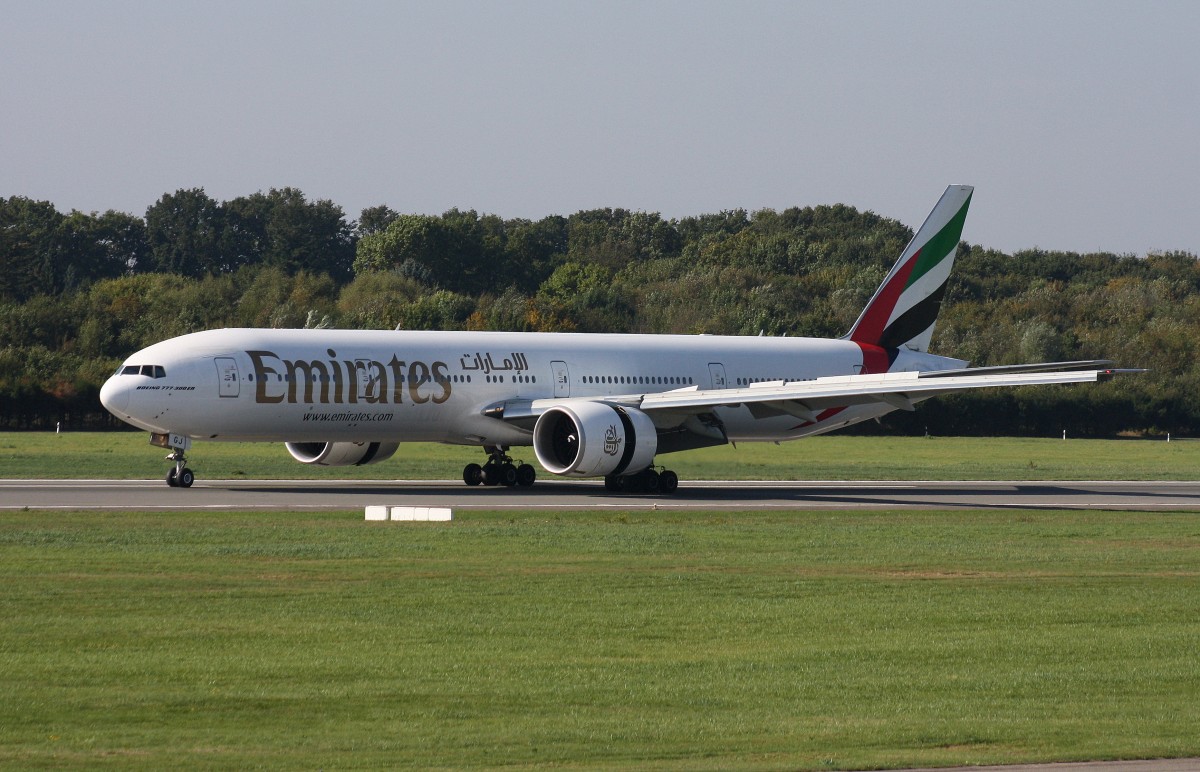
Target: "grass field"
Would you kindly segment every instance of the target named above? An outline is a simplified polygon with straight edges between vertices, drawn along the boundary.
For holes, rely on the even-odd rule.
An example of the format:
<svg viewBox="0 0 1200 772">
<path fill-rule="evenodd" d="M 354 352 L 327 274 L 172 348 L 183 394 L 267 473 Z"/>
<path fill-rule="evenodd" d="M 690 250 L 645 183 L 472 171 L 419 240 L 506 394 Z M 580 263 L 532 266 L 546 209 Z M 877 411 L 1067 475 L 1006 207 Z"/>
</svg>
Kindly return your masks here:
<svg viewBox="0 0 1200 772">
<path fill-rule="evenodd" d="M 780 444 L 751 443 L 679 453 L 658 458 L 684 479 L 844 479 L 1043 480 L 1120 479 L 1193 480 L 1200 476 L 1200 441 L 1081 440 L 992 438 L 870 438 L 833 435 Z M 394 458 L 371 466 L 333 468 L 305 466 L 292 460 L 281 444 L 197 443 L 189 454 L 189 463 L 201 479 L 247 478 L 252 479 L 459 479 L 465 463 L 482 461 L 485 455 L 477 448 L 422 444 L 403 444 Z M 158 478 L 170 467 L 162 458 L 166 451 L 149 446 L 144 432 L 104 433 L 0 433 L 0 476 L 8 478 Z M 513 455 L 535 463 L 531 448 L 516 448 Z"/>
<path fill-rule="evenodd" d="M 1200 523 L 1194 514 L 1110 512 L 901 512 L 464 514 L 449 524 L 364 523 L 362 514 L 9 512 L 0 519 L 0 766 L 11 768 L 488 768 L 829 769 L 1200 754 Z"/>
</svg>

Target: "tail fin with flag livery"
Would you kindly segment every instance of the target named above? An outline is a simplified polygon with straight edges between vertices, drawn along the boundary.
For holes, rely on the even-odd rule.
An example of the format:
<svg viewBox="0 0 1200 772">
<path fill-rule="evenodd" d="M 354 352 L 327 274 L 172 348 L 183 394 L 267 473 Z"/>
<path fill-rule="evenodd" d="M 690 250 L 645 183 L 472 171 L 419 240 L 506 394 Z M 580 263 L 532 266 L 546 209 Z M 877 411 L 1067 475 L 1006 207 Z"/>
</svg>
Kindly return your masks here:
<svg viewBox="0 0 1200 772">
<path fill-rule="evenodd" d="M 845 338 L 858 343 L 888 349 L 904 348 L 915 351 L 927 352 L 961 235 L 973 191 L 972 186 L 950 185 L 904 251 Z"/>
</svg>

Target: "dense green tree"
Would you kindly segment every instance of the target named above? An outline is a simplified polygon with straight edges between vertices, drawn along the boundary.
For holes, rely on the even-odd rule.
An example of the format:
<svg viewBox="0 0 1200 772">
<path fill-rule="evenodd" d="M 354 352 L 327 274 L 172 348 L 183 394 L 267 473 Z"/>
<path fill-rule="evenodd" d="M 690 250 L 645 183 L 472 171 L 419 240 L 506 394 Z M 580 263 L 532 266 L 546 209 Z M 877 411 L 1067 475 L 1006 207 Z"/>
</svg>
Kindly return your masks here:
<svg viewBox="0 0 1200 772">
<path fill-rule="evenodd" d="M 354 267 L 356 275 L 372 272 L 395 270 L 401 274 L 422 282 L 432 280 L 434 275 L 432 264 L 439 261 L 447 248 L 448 238 L 438 218 L 422 215 L 399 215 L 383 231 L 366 235 L 358 242 Z"/>
<path fill-rule="evenodd" d="M 336 302 L 336 286 L 327 275 L 309 273 L 303 270 L 292 275 L 274 265 L 241 271 L 238 278 L 244 287 L 236 301 L 236 322 L 237 326 L 280 328 L 301 328 L 307 326 L 314 320 L 332 319 Z"/>
<path fill-rule="evenodd" d="M 719 213 L 684 218 L 678 221 L 677 230 L 683 244 L 694 244 L 707 237 L 718 237 L 734 235 L 739 232 L 751 223 L 746 210 L 740 209 L 723 211 Z"/>
<path fill-rule="evenodd" d="M 397 271 L 402 275 L 429 285 L 463 292 L 476 293 L 513 283 L 506 276 L 504 253 L 505 234 L 503 221 L 495 217 L 480 218 L 474 211 L 461 211 L 453 209 L 440 216 L 397 215 L 383 231 L 363 236 L 358 244 L 354 267 L 356 274 L 372 271 Z"/>
<path fill-rule="evenodd" d="M 376 234 L 383 231 L 400 215 L 384 204 L 363 209 L 356 226 L 356 232 L 358 237 Z"/>
<path fill-rule="evenodd" d="M 532 293 L 553 271 L 558 264 L 565 260 L 569 242 L 568 219 L 560 216 L 550 216 L 537 221 L 515 220 L 507 222 L 507 239 L 505 245 L 505 255 L 506 275 L 513 280 L 512 284 L 523 292 Z"/>
<path fill-rule="evenodd" d="M 628 301 L 629 293 L 624 292 L 621 285 L 614 283 L 614 275 L 611 269 L 599 263 L 582 263 L 571 261 L 560 265 L 538 290 L 536 297 L 540 308 L 556 317 L 569 321 L 571 328 L 584 332 L 628 332 L 633 330 L 633 313 Z"/>
<path fill-rule="evenodd" d="M 0 346 L 30 347 L 41 346 L 51 350 L 70 350 L 87 317 L 85 309 L 78 296 L 66 298 L 49 295 L 37 295 L 22 303 L 0 304 Z"/>
<path fill-rule="evenodd" d="M 360 274 L 340 291 L 337 300 L 337 317 L 341 326 L 357 329 L 394 329 L 402 320 L 403 309 L 429 291 L 425 286 L 413 279 L 392 271 L 369 271 Z"/>
<path fill-rule="evenodd" d="M 353 231 L 345 221 L 342 209 L 328 200 L 308 202 L 302 192 L 294 188 L 282 188 L 236 198 L 222 205 L 222 253 L 226 255 L 228 267 L 251 265 L 272 266 L 288 272 L 303 271 L 328 274 L 338 282 L 349 279 L 354 250 Z"/>
<path fill-rule="evenodd" d="M 472 298 L 445 290 L 438 290 L 430 294 L 424 294 L 400 309 L 400 317 L 396 329 L 423 330 L 457 330 L 466 329 L 466 323 L 475 310 L 475 303 Z"/>
<path fill-rule="evenodd" d="M 23 300 L 38 294 L 58 292 L 67 282 L 67 266 L 58 247 L 59 227 L 65 217 L 49 201 L 35 201 L 21 196 L 15 196 L 0 200 L 0 299 Z"/>
<path fill-rule="evenodd" d="M 150 252 L 147 268 L 153 271 L 197 278 L 205 275 L 231 272 L 240 266 L 238 248 L 226 243 L 224 214 L 219 203 L 207 195 L 201 187 L 164 195 L 147 210 L 145 218 Z"/>
<path fill-rule="evenodd" d="M 145 224 L 141 218 L 110 210 L 101 215 L 86 215 L 75 210 L 66 216 L 58 226 L 58 249 L 62 253 L 69 273 L 62 285 L 65 290 L 100 279 L 114 278 L 134 272 L 144 264 L 149 253 Z"/>
<path fill-rule="evenodd" d="M 326 274 L 339 282 L 348 281 L 351 275 L 355 244 L 351 227 L 345 220 L 342 208 L 328 200 L 308 202 L 299 190 L 292 188 L 270 189 L 265 197 L 271 204 L 265 227 L 267 245 L 262 257 L 262 263 L 279 267 L 290 272 L 301 271 Z"/>
<path fill-rule="evenodd" d="M 597 263 L 615 271 L 629 262 L 656 259 L 677 255 L 683 243 L 674 223 L 664 221 L 658 213 L 634 212 L 622 209 L 597 209 L 577 212 L 569 218 L 567 254 L 570 260 L 581 263 Z"/>
</svg>

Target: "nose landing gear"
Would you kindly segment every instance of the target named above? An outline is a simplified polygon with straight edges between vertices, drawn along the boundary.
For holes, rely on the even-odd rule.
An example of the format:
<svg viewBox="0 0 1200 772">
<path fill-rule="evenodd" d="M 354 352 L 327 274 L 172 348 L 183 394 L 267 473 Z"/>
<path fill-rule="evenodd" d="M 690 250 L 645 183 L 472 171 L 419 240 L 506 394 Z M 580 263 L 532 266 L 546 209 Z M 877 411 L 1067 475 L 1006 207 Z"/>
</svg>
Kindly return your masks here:
<svg viewBox="0 0 1200 772">
<path fill-rule="evenodd" d="M 190 488 L 193 484 L 195 480 L 195 476 L 191 469 L 186 467 L 186 460 L 183 449 L 173 449 L 173 452 L 166 457 L 167 460 L 173 461 L 175 465 L 167 474 L 165 479 L 167 484 L 172 487 Z"/>
<path fill-rule="evenodd" d="M 183 435 L 151 433 L 150 438 L 150 444 L 157 447 L 170 449 L 171 453 L 166 456 L 166 460 L 172 461 L 175 465 L 167 474 L 165 480 L 169 486 L 188 488 L 194 483 L 195 475 L 186 465 L 185 452 L 191 447 L 191 439 Z"/>
</svg>

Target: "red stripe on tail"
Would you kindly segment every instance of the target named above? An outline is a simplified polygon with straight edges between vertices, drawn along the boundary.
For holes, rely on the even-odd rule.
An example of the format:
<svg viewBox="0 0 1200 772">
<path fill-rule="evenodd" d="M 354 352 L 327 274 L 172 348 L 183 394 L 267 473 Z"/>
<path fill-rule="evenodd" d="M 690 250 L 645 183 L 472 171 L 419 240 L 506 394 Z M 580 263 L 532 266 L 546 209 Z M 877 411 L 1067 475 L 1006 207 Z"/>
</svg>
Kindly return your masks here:
<svg viewBox="0 0 1200 772">
<path fill-rule="evenodd" d="M 884 331 L 899 298 L 907 286 L 910 277 L 922 254 L 922 250 L 918 250 L 878 293 L 864 313 L 860 323 L 851 331 L 850 340 L 862 344 L 877 345 L 882 339 Z"/>
</svg>

